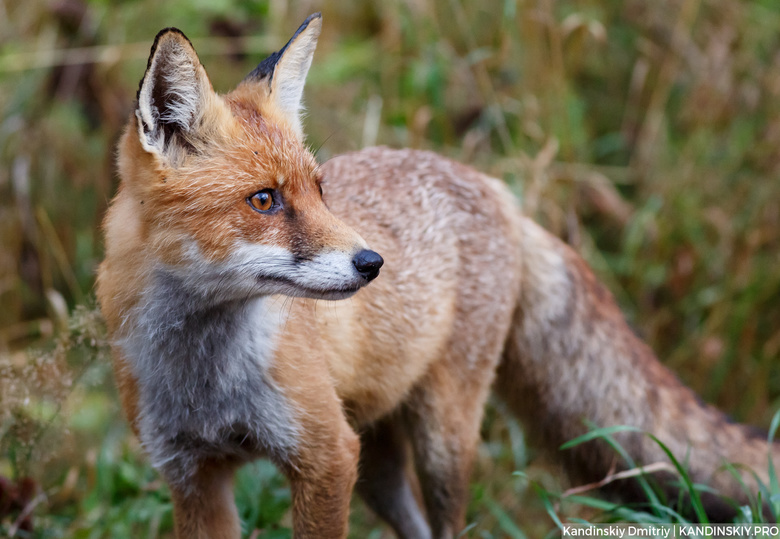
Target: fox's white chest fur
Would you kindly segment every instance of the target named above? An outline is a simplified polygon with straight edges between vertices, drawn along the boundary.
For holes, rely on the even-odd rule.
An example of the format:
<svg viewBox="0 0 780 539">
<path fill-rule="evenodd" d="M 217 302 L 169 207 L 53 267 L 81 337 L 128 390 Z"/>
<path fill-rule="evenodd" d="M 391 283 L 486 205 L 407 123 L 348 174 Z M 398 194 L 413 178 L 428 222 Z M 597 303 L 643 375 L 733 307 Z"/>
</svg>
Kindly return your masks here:
<svg viewBox="0 0 780 539">
<path fill-rule="evenodd" d="M 268 371 L 275 347 L 275 340 L 280 323 L 278 309 L 269 308 L 270 299 L 258 298 L 213 304 L 171 272 L 159 270 L 155 275 L 134 321 L 130 322 L 127 335 L 118 343 L 128 359 L 130 368 L 138 381 L 141 400 L 139 423 L 141 439 L 155 466 L 175 481 L 185 482 L 196 462 L 205 458 L 232 455 L 242 460 L 260 452 L 275 455 L 295 450 L 297 433 L 295 423 L 283 394 L 270 378 Z"/>
</svg>

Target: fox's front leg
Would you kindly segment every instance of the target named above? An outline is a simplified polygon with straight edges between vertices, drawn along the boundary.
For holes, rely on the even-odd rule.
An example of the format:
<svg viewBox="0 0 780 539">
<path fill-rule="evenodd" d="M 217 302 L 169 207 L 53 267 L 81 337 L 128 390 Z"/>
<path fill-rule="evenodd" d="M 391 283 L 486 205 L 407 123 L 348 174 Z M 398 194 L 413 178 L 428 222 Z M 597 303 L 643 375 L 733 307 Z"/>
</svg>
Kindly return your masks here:
<svg viewBox="0 0 780 539">
<path fill-rule="evenodd" d="M 224 461 L 205 461 L 199 465 L 191 480 L 184 484 L 172 487 L 172 495 L 174 506 L 175 535 L 177 539 L 236 539 L 241 537 L 240 522 L 234 501 L 233 488 L 233 477 L 236 464 Z"/>
<path fill-rule="evenodd" d="M 293 501 L 293 520 L 294 538 L 299 539 L 331 538 L 335 539 L 347 537 L 350 499 L 357 476 L 357 465 L 359 449 L 358 438 L 345 422 L 338 431 L 318 440 L 310 440 L 302 453 L 296 456 L 293 461 L 282 467 L 290 481 Z"/>
<path fill-rule="evenodd" d="M 295 355 L 298 361 L 292 362 L 280 357 L 274 378 L 288 400 L 295 418 L 298 437 L 296 448 L 288 454 L 273 457 L 290 482 L 292 493 L 294 538 L 299 539 L 338 539 L 347 537 L 350 499 L 357 478 L 360 447 L 359 439 L 345 418 L 341 401 L 337 396 L 327 369 L 323 363 L 314 361 L 308 362 L 301 357 L 306 352 L 296 351 Z"/>
<path fill-rule="evenodd" d="M 347 534 L 350 499 L 357 476 L 360 443 L 358 437 L 347 422 L 327 371 L 322 365 L 299 365 L 289 368 L 290 362 L 279 361 L 289 369 L 276 369 L 274 381 L 284 396 L 274 411 L 277 418 L 291 418 L 294 441 L 284 449 L 269 449 L 268 454 L 288 478 L 292 492 L 294 537 L 298 539 L 345 538 Z M 189 461 L 187 452 L 167 461 L 163 473 L 171 486 L 174 508 L 176 539 L 238 539 L 242 534 L 233 494 L 233 475 L 241 462 L 227 455 L 200 460 L 196 457 Z M 190 469 L 184 477 L 176 475 L 182 469 Z"/>
</svg>

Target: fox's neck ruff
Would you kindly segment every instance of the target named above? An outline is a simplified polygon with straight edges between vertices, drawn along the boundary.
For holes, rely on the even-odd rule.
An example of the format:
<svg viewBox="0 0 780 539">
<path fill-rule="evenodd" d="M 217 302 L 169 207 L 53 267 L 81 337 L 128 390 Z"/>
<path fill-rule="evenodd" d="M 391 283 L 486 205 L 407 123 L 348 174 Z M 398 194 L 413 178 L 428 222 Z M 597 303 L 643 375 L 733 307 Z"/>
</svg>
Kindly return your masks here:
<svg viewBox="0 0 780 539">
<path fill-rule="evenodd" d="M 184 279 L 167 270 L 160 269 L 155 272 L 132 319 L 128 321 L 125 336 L 117 344 L 121 347 L 138 382 L 141 406 L 139 423 L 142 440 L 155 465 L 172 481 L 185 481 L 197 460 L 211 456 L 232 454 L 239 458 L 262 451 L 272 454 L 290 452 L 294 447 L 297 434 L 294 419 L 282 393 L 270 378 L 269 367 L 273 357 L 276 334 L 281 323 L 277 309 L 268 309 L 272 300 L 261 298 L 218 302 L 189 287 Z"/>
</svg>

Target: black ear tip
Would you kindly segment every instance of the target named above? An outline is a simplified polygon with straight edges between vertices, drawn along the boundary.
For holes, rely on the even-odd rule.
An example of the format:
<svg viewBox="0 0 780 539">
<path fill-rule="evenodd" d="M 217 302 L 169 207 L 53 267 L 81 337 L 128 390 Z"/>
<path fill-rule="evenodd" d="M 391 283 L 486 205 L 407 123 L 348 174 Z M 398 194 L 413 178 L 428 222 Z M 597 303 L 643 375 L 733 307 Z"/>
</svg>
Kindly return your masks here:
<svg viewBox="0 0 780 539">
<path fill-rule="evenodd" d="M 315 12 L 307 17 L 299 27 L 293 36 L 291 41 L 295 39 L 300 33 L 307 29 L 310 24 L 314 21 L 317 20 L 321 21 L 322 17 L 321 12 Z"/>
<path fill-rule="evenodd" d="M 299 27 L 284 47 L 277 51 L 272 53 L 265 59 L 251 72 L 245 77 L 244 81 L 260 81 L 266 78 L 270 82 L 272 80 L 276 64 L 288 48 L 302 32 L 306 30 L 310 23 L 315 20 L 321 20 L 322 17 L 321 12 L 315 12 L 307 17 L 306 19 Z"/>
<path fill-rule="evenodd" d="M 155 41 L 159 40 L 163 36 L 169 33 L 173 33 L 181 36 L 187 39 L 185 34 L 179 29 L 175 27 L 166 27 L 159 31 L 155 38 Z"/>
<path fill-rule="evenodd" d="M 151 50 L 150 55 L 150 61 L 153 56 L 160 42 L 166 37 L 170 35 L 175 35 L 180 37 L 184 40 L 191 45 L 190 41 L 184 33 L 179 29 L 175 27 L 166 27 L 159 31 L 155 37 Z"/>
<path fill-rule="evenodd" d="M 147 71 L 150 67 L 155 54 L 161 42 L 169 36 L 177 36 L 184 40 L 188 44 L 192 47 L 191 42 L 183 32 L 177 28 L 173 27 L 166 27 L 158 32 L 152 45 L 147 63 Z"/>
<path fill-rule="evenodd" d="M 171 35 L 175 35 L 181 38 L 192 47 L 192 44 L 185 34 L 179 29 L 175 27 L 166 27 L 158 32 L 153 42 L 147 62 L 147 66 L 143 77 L 139 83 L 138 90 L 136 94 L 136 100 L 138 100 L 143 83 L 150 68 L 156 52 L 162 40 Z"/>
</svg>

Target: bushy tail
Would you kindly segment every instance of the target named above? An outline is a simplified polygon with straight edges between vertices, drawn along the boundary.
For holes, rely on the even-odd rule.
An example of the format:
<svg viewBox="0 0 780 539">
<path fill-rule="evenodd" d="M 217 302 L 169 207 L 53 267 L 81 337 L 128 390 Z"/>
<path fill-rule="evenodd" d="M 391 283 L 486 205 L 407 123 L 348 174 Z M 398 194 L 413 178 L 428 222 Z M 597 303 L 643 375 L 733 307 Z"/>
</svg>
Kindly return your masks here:
<svg viewBox="0 0 780 539">
<path fill-rule="evenodd" d="M 740 464 L 742 480 L 754 494 L 758 489 L 754 474 L 768 485 L 768 453 L 780 457 L 780 447 L 767 444 L 766 435 L 755 429 L 731 422 L 723 413 L 704 403 L 657 360 L 651 349 L 630 330 L 610 293 L 600 284 L 582 259 L 573 250 L 528 219 L 522 219 L 524 270 L 521 296 L 496 383 L 498 393 L 544 444 L 557 452 L 560 445 L 588 431 L 587 422 L 597 426 L 632 425 L 657 436 L 689 470 L 693 482 L 708 484 L 725 496 L 741 504 L 748 503 L 748 495 L 724 464 Z M 601 439 L 561 452 L 570 473 L 579 480 L 594 481 L 604 478 L 614 466 L 626 466 L 616 460 L 616 453 Z M 638 465 L 669 461 L 660 446 L 645 435 L 625 432 L 615 436 Z M 711 520 L 720 521 L 734 515 L 735 507 L 718 496 L 704 494 L 701 498 Z M 619 482 L 617 492 L 627 499 L 636 497 L 636 483 Z M 670 475 L 658 479 L 670 493 L 674 491 Z"/>
</svg>

